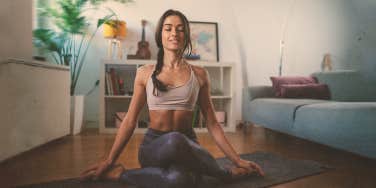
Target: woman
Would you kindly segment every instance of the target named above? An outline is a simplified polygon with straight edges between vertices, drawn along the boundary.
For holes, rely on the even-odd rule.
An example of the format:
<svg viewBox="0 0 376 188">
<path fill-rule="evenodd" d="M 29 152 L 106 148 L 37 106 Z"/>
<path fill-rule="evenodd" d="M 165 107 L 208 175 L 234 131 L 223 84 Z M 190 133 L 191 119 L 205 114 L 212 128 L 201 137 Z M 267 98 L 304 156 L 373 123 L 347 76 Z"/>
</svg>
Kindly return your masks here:
<svg viewBox="0 0 376 188">
<path fill-rule="evenodd" d="M 81 176 L 82 180 L 102 178 L 122 181 L 128 184 L 132 184 L 142 187 L 194 187 L 203 173 L 204 174 L 226 180 L 235 179 L 253 173 L 263 174 L 261 168 L 253 162 L 241 159 L 236 153 L 225 137 L 222 129 L 216 118 L 210 97 L 208 73 L 202 68 L 188 64 L 182 57 L 185 52 L 190 53 L 191 47 L 189 24 L 188 20 L 181 12 L 174 10 L 168 10 L 160 18 L 155 35 L 156 42 L 159 49 L 156 65 L 146 65 L 139 68 L 136 75 L 134 87 L 134 93 L 126 116 L 122 122 L 111 150 L 107 158 L 83 172 Z M 146 101 L 149 108 L 150 124 L 139 150 L 139 161 L 142 168 L 138 169 L 125 170 L 121 165 L 114 165 L 119 155 L 129 140 L 134 131 L 139 113 Z M 218 165 L 210 153 L 200 146 L 192 127 L 193 108 L 197 100 L 203 114 L 207 121 L 207 127 L 216 143 L 229 159 L 237 166 L 230 169 L 225 169 Z"/>
</svg>

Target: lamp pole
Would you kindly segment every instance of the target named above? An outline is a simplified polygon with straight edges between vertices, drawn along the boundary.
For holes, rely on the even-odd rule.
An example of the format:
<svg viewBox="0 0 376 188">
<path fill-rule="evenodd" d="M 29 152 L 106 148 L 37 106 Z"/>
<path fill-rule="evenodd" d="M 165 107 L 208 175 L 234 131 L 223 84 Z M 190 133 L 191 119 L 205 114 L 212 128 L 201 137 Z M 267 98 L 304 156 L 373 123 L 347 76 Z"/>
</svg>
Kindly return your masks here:
<svg viewBox="0 0 376 188">
<path fill-rule="evenodd" d="M 289 8 L 288 13 L 285 20 L 284 21 L 282 28 L 282 33 L 280 41 L 280 52 L 279 69 L 279 76 L 282 76 L 283 66 L 284 49 L 285 43 L 285 39 L 286 31 L 288 23 L 289 18 L 293 11 L 293 9 L 296 3 L 296 0 L 292 0 L 292 1 Z"/>
<path fill-rule="evenodd" d="M 282 76 L 283 60 L 284 45 L 284 40 L 282 40 L 284 39 L 280 40 L 280 55 L 279 70 L 279 76 Z"/>
</svg>

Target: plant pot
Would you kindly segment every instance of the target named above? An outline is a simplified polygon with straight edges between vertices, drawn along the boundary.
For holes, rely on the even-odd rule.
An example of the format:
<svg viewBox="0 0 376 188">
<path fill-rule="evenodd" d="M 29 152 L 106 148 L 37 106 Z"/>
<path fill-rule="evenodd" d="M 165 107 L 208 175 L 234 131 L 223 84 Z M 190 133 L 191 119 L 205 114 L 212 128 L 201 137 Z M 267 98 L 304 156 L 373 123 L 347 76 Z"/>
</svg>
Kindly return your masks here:
<svg viewBox="0 0 376 188">
<path fill-rule="evenodd" d="M 79 134 L 81 132 L 83 125 L 84 106 L 84 95 L 78 95 L 76 96 L 71 96 L 71 102 L 70 121 L 70 134 L 73 135 Z"/>
</svg>

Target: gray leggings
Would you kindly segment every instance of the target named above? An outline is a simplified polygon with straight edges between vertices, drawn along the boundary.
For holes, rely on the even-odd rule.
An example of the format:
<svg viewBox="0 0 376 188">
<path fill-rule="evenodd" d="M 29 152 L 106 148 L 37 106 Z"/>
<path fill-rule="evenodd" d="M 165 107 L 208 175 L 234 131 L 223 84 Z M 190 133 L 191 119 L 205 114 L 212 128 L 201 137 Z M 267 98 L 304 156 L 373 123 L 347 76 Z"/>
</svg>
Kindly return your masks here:
<svg viewBox="0 0 376 188">
<path fill-rule="evenodd" d="M 201 175 L 206 175 L 222 179 L 227 179 L 231 176 L 229 171 L 221 167 L 211 155 L 208 151 L 203 148 L 198 144 L 196 136 L 193 129 L 187 133 L 173 132 L 164 132 L 148 128 L 143 141 L 140 147 L 139 152 L 139 161 L 142 168 L 127 170 L 120 176 L 120 181 L 143 188 L 173 188 L 177 187 L 181 188 L 196 187 L 198 182 L 201 180 Z"/>
</svg>

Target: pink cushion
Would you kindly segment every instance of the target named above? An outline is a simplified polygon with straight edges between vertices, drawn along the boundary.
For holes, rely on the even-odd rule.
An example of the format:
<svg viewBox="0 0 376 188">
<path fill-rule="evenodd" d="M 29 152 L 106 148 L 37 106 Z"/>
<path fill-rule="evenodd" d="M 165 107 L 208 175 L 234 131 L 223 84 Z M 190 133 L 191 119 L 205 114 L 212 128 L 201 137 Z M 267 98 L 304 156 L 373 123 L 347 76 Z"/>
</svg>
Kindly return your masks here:
<svg viewBox="0 0 376 188">
<path fill-rule="evenodd" d="M 299 98 L 318 99 L 329 100 L 330 98 L 330 92 L 327 84 L 313 84 L 297 85 L 293 85 L 289 84 L 291 85 L 281 85 L 281 97 L 284 98 Z"/>
<path fill-rule="evenodd" d="M 270 77 L 270 78 L 272 82 L 273 89 L 275 93 L 275 96 L 280 97 L 281 95 L 281 85 L 300 84 L 314 84 L 318 83 L 316 77 L 308 76 L 309 77 L 297 76 L 284 76 L 282 77 Z"/>
</svg>

